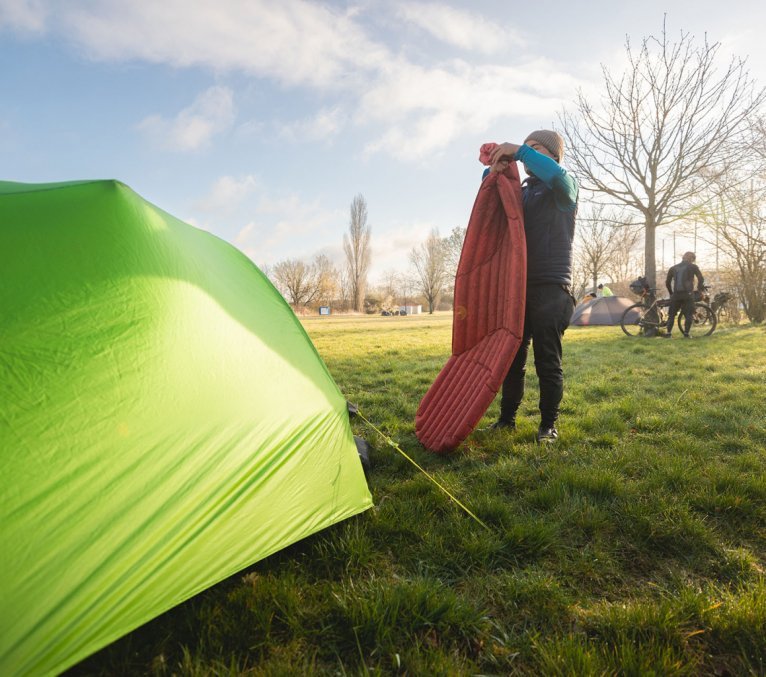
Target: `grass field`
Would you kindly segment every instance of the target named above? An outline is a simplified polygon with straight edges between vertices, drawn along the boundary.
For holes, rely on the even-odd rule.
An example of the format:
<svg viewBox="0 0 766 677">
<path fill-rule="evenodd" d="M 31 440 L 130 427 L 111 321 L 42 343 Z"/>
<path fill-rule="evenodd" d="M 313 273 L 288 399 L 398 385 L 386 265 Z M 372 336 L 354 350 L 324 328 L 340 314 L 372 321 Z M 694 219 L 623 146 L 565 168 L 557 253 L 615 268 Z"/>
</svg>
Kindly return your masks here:
<svg viewBox="0 0 766 677">
<path fill-rule="evenodd" d="M 691 341 L 627 338 L 618 327 L 569 329 L 564 339 L 566 389 L 556 446 L 535 445 L 537 388 L 532 365 L 517 432 L 474 433 L 455 454 L 438 458 L 418 446 L 412 421 L 419 401 L 450 353 L 451 314 L 415 317 L 315 318 L 303 323 L 347 399 L 473 510 L 490 529 L 480 526 L 439 491 L 426 477 L 357 418 L 353 428 L 374 446 L 369 481 L 375 508 L 292 546 L 190 600 L 96 654 L 74 669 L 72 674 L 301 675 L 307 674 L 540 675 L 721 675 L 766 674 L 766 330 L 762 327 L 721 328 L 708 338 Z M 484 419 L 487 424 L 497 416 L 497 401 Z"/>
</svg>

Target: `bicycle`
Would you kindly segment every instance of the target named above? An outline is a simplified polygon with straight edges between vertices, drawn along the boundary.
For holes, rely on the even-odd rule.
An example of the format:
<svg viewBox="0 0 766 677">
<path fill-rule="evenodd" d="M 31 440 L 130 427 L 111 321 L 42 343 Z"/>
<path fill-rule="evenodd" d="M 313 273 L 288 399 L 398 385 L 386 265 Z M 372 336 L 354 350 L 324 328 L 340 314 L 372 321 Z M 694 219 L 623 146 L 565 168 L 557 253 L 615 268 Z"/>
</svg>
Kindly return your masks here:
<svg viewBox="0 0 766 677">
<path fill-rule="evenodd" d="M 656 336 L 667 326 L 667 314 L 670 303 L 670 299 L 656 299 L 657 288 L 651 288 L 643 282 L 631 284 L 631 290 L 642 295 L 642 301 L 628 307 L 624 312 L 621 318 L 620 325 L 625 334 L 632 337 L 639 336 Z M 697 337 L 710 335 L 714 331 L 717 324 L 716 316 L 709 306 L 701 302 L 695 302 L 689 335 Z M 683 312 L 678 314 L 678 328 L 683 331 L 685 327 Z"/>
<path fill-rule="evenodd" d="M 730 299 L 731 295 L 725 292 L 721 292 L 715 295 L 712 305 L 710 302 L 709 287 L 703 286 L 702 290 L 693 291 L 694 305 L 692 317 L 692 323 L 690 329 L 690 335 L 706 336 L 711 334 L 715 329 L 720 320 L 719 315 L 720 307 Z M 677 327 L 682 333 L 685 329 L 685 315 L 680 311 L 677 316 Z"/>
<path fill-rule="evenodd" d="M 667 323 L 667 317 L 665 313 L 669 305 L 669 299 L 656 299 L 656 289 L 643 287 L 641 291 L 642 301 L 629 306 L 624 312 L 620 321 L 620 326 L 625 334 L 632 337 L 652 334 L 656 335 L 660 329 L 665 327 Z M 651 297 L 651 303 L 648 302 Z"/>
<path fill-rule="evenodd" d="M 734 294 L 724 291 L 720 291 L 716 293 L 711 302 L 708 296 L 702 300 L 710 306 L 717 318 L 719 324 L 726 322 L 732 324 L 738 324 L 741 318 L 741 314 L 739 308 L 737 300 Z"/>
<path fill-rule="evenodd" d="M 692 322 L 689 330 L 689 334 L 695 336 L 708 336 L 715 330 L 718 320 L 716 313 L 706 304 L 700 301 L 695 301 L 692 316 Z M 683 313 L 679 311 L 677 318 L 677 325 L 679 330 L 683 332 L 685 329 L 685 317 Z"/>
</svg>

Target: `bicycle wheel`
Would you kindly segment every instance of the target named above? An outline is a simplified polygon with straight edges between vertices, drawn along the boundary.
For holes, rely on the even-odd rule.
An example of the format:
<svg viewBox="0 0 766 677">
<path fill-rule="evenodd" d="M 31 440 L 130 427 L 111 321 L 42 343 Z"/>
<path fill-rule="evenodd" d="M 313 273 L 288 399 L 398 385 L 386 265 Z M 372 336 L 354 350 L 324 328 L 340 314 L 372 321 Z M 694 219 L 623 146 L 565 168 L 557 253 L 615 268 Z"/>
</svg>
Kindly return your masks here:
<svg viewBox="0 0 766 677">
<path fill-rule="evenodd" d="M 699 302 L 694 304 L 694 311 L 689 332 L 691 336 L 699 337 L 711 335 L 717 325 L 717 319 L 716 315 L 709 306 Z M 685 327 L 685 318 L 683 313 L 679 313 L 677 321 L 678 328 L 683 332 Z"/>
<path fill-rule="evenodd" d="M 657 309 L 658 329 L 665 330 L 667 325 L 668 318 L 667 311 L 669 306 L 660 306 L 658 305 Z"/>
<path fill-rule="evenodd" d="M 620 325 L 624 333 L 629 336 L 634 337 L 643 335 L 645 328 L 653 327 L 656 323 L 648 323 L 644 320 L 647 313 L 647 308 L 641 303 L 636 303 L 625 310 L 621 318 Z"/>
</svg>

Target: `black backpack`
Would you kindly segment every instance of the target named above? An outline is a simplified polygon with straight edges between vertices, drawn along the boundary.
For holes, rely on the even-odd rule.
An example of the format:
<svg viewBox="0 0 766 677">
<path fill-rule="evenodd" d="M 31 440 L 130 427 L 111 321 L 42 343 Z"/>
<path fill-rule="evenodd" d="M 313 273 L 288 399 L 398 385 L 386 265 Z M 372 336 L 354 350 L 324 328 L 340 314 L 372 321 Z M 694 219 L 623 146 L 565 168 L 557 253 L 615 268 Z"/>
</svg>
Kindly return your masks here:
<svg viewBox="0 0 766 677">
<path fill-rule="evenodd" d="M 682 262 L 675 267 L 674 284 L 674 292 L 689 292 L 693 291 L 693 275 L 690 274 L 689 268 L 690 264 L 686 262 Z"/>
<path fill-rule="evenodd" d="M 640 296 L 644 294 L 649 288 L 648 282 L 645 277 L 640 277 L 630 283 L 629 287 L 632 292 Z"/>
</svg>

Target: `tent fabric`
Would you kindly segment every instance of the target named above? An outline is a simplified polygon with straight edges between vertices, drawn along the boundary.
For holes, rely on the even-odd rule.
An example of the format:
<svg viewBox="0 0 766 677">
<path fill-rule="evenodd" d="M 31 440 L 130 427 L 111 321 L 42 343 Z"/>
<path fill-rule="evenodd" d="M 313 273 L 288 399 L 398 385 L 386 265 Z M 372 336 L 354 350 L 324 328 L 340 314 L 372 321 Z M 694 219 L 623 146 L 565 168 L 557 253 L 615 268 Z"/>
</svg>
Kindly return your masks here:
<svg viewBox="0 0 766 677">
<path fill-rule="evenodd" d="M 495 397 L 520 345 L 523 331 L 526 285 L 526 250 L 520 180 L 516 163 L 511 163 L 504 171 L 490 174 L 480 187 L 469 222 L 456 277 L 451 356 L 420 403 L 416 416 L 416 434 L 423 445 L 434 452 L 443 453 L 455 449 L 474 429 Z"/>
<path fill-rule="evenodd" d="M 118 181 L 94 181 L 38 185 L 0 182 L 0 250 L 3 254 L 0 316 L 0 674 L 55 674 L 202 590 L 298 540 L 372 506 L 350 426 L 346 402 L 290 307 L 248 258 L 228 244 L 159 210 Z"/>
<path fill-rule="evenodd" d="M 619 325 L 623 314 L 626 309 L 636 302 L 620 295 L 595 298 L 576 307 L 569 325 L 580 326 L 603 325 Z"/>
</svg>

